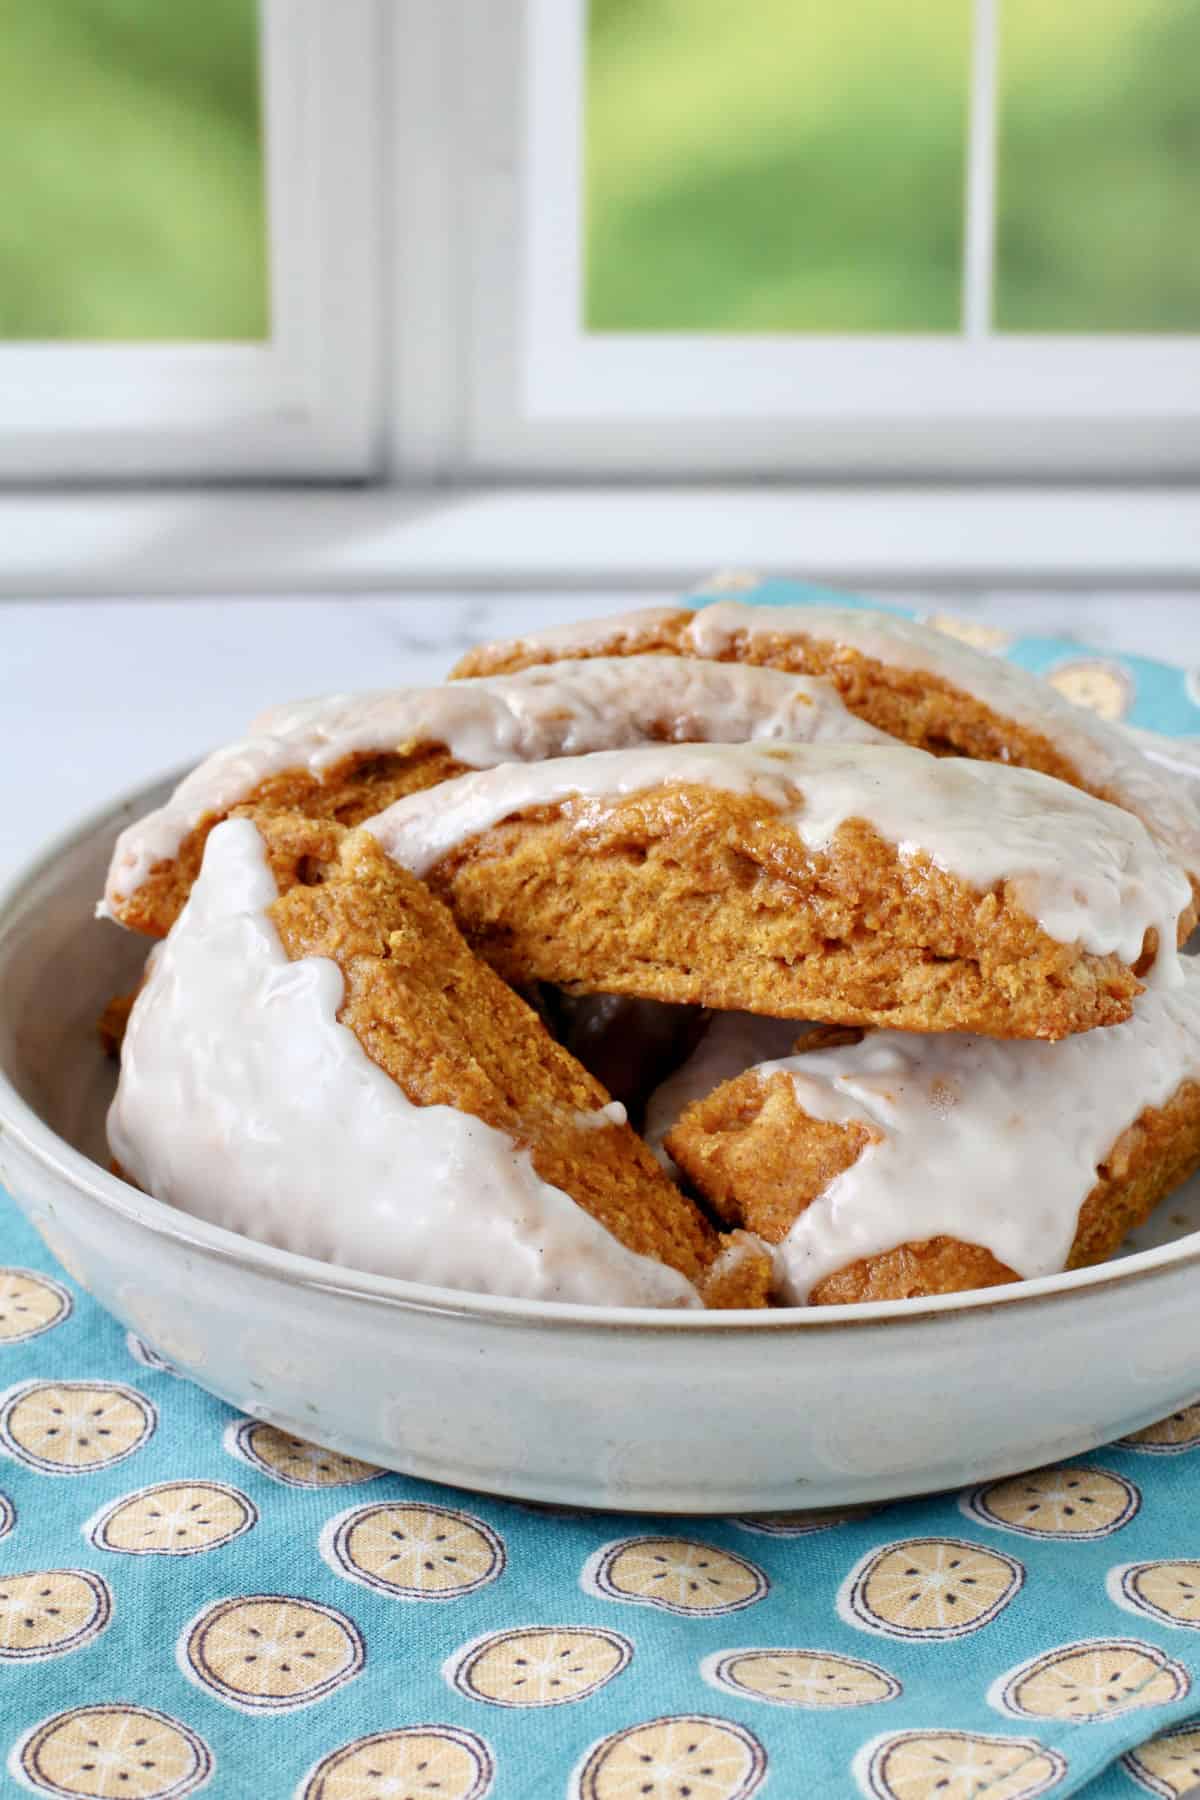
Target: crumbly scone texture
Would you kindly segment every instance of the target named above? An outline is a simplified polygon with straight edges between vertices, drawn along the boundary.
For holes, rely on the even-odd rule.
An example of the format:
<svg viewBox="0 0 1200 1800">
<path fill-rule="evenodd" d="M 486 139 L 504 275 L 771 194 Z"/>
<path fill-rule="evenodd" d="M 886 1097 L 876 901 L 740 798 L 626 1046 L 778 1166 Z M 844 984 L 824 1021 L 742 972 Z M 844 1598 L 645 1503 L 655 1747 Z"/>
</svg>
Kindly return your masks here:
<svg viewBox="0 0 1200 1800">
<path fill-rule="evenodd" d="M 793 631 L 738 633 L 716 660 L 743 662 L 831 680 L 848 710 L 893 737 L 931 752 L 1011 764 L 1046 773 L 1114 804 L 1125 805 L 1119 794 L 1091 785 L 1051 738 L 997 712 L 971 694 L 932 672 L 895 667 L 836 642 Z M 480 646 L 466 654 L 451 671 L 451 679 L 509 673 L 552 660 L 651 654 L 697 656 L 688 636 L 696 613 L 682 608 L 632 631 L 627 622 L 607 638 L 600 631 L 594 640 L 555 654 L 538 645 L 519 639 Z M 1180 943 L 1194 928 L 1200 908 L 1200 871 L 1188 871 L 1196 900 L 1181 922 Z"/>
<path fill-rule="evenodd" d="M 764 1078 L 749 1069 L 688 1108 L 666 1138 L 668 1152 L 709 1206 L 730 1225 L 743 1225 L 769 1243 L 780 1243 L 798 1217 L 837 1175 L 854 1163 L 873 1137 L 868 1128 L 856 1120 L 843 1124 L 812 1119 L 801 1107 L 789 1074 L 779 1070 Z M 1200 1164 L 1200 1086 L 1186 1081 L 1162 1108 L 1147 1108 L 1116 1140 L 1096 1171 L 1096 1182 L 1083 1200 L 1067 1268 L 1097 1263 L 1112 1255 L 1162 1198 L 1190 1176 Z M 824 1278 L 813 1287 L 808 1303 L 818 1305 L 914 1298 L 1015 1282 L 1020 1277 L 983 1247 L 941 1235 L 858 1260 Z"/>
<path fill-rule="evenodd" d="M 385 752 L 352 754 L 316 775 L 303 768 L 284 770 L 267 777 L 246 795 L 237 810 L 251 809 L 259 818 L 278 811 L 353 826 L 391 805 L 394 801 L 467 772 L 465 765 L 455 760 L 442 745 L 419 744 Z M 183 908 L 201 866 L 208 834 L 228 813 L 214 811 L 205 815 L 188 833 L 175 856 L 155 863 L 142 883 L 113 910 L 121 925 L 157 939 L 165 936 Z"/>
<path fill-rule="evenodd" d="M 419 880 L 390 861 L 367 832 L 346 830 L 333 821 L 269 812 L 253 814 L 281 894 L 269 913 L 289 958 L 328 957 L 339 966 L 346 986 L 339 1021 L 353 1030 L 366 1052 L 417 1105 L 451 1105 L 502 1131 L 529 1152 L 540 1178 L 565 1192 L 627 1248 L 677 1269 L 696 1285 L 708 1304 L 728 1307 L 765 1305 L 768 1259 L 749 1245 L 733 1273 L 722 1265 L 709 1295 L 705 1279 L 728 1243 L 666 1175 L 630 1127 L 579 1122 L 609 1104 L 609 1094 L 548 1032 L 535 1012 L 470 951 L 445 907 Z"/>
<path fill-rule="evenodd" d="M 1140 987 L 1135 972 L 1112 956 L 1095 956 L 1050 938 L 1001 886 L 981 894 L 919 855 L 904 859 L 863 820 L 846 821 L 826 851 L 811 851 L 771 804 L 760 797 L 682 783 L 606 802 L 579 798 L 512 817 L 459 845 L 428 873 L 429 884 L 447 901 L 468 941 L 509 982 L 552 981 L 572 989 L 852 1025 L 884 1025 L 916 1032 L 970 1031 L 994 1037 L 1053 1039 L 1127 1018 Z"/>
</svg>

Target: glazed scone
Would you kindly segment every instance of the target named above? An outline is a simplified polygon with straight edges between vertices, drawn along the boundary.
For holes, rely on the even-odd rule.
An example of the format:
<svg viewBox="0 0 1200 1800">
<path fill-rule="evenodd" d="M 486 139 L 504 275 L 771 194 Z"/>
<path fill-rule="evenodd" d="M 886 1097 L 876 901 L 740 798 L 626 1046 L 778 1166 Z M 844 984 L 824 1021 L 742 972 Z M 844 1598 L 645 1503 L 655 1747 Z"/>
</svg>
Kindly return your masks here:
<svg viewBox="0 0 1200 1800">
<path fill-rule="evenodd" d="M 664 1174 L 604 1090 L 550 1037 L 535 1014 L 468 950 L 444 906 L 364 833 L 288 814 L 227 819 L 209 835 L 200 874 L 176 925 L 154 952 L 125 1033 L 119 1085 L 109 1115 L 110 1146 L 122 1171 L 159 1199 L 245 1235 L 342 1266 L 457 1288 L 528 1298 L 650 1306 L 762 1305 L 769 1262 L 752 1243 L 724 1240 Z"/>
<path fill-rule="evenodd" d="M 733 661 L 825 677 L 835 685 L 849 711 L 892 736 L 927 750 L 1016 765 L 1047 773 L 1133 812 L 1188 873 L 1200 896 L 1200 816 L 1188 781 L 1152 765 L 1132 740 L 1105 720 L 1074 705 L 1037 676 L 929 627 L 890 612 L 816 606 L 760 606 L 728 600 L 695 611 L 679 607 L 653 608 L 561 627 L 471 651 L 452 672 L 457 677 L 489 675 L 567 659 L 653 654 Z"/>
<path fill-rule="evenodd" d="M 1200 1163 L 1200 968 L 1188 958 L 1182 986 L 1144 994 L 1129 1022 L 1054 1046 L 948 1035 L 922 1038 L 891 1032 L 806 1034 L 781 1058 L 782 1022 L 718 1015 L 690 1063 L 650 1101 L 650 1112 L 675 1162 L 716 1214 L 776 1245 L 778 1293 L 786 1304 L 823 1304 L 907 1298 L 985 1287 L 1101 1261 Z M 727 1079 L 730 1062 L 739 1056 L 752 1066 Z"/>
<path fill-rule="evenodd" d="M 132 929 L 162 937 L 178 914 L 198 871 L 208 831 L 236 807 L 246 805 L 357 824 L 408 793 L 423 791 L 465 771 L 658 741 L 881 741 L 883 735 L 848 711 L 831 683 L 749 666 L 636 658 L 534 669 L 515 675 L 445 687 L 336 695 L 273 708 L 254 721 L 249 738 L 214 752 L 184 779 L 164 805 L 123 830 L 113 853 L 101 912 Z"/>
<path fill-rule="evenodd" d="M 614 752 L 482 772 L 396 803 L 363 828 L 446 899 L 471 945 L 511 982 L 550 981 L 575 989 L 847 1024 L 876 1024 L 916 1031 L 972 1030 L 995 1036 L 1055 1038 L 1127 1018 L 1140 981 L 1177 978 L 1176 930 L 1191 890 L 1135 817 L 1036 772 L 929 755 L 894 743 L 886 745 L 671 746 Z"/>
</svg>

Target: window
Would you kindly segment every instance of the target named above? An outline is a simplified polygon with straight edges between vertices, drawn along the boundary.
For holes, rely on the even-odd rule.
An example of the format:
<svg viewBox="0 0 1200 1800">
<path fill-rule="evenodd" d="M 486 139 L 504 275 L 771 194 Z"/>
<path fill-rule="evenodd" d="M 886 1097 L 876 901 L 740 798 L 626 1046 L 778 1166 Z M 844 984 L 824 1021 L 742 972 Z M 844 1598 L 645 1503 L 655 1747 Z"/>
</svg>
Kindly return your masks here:
<svg viewBox="0 0 1200 1800">
<path fill-rule="evenodd" d="M 9 0 L 0 87 L 0 477 L 89 481 L 279 479 L 491 482 L 615 477 L 1174 476 L 1200 467 L 1200 12 L 1195 0 L 854 0 L 303 0 L 211 0 L 202 8 L 107 0 Z"/>
<path fill-rule="evenodd" d="M 477 231 L 475 289 L 490 300 L 477 314 L 472 449 L 481 466 L 711 470 L 1159 472 L 1196 466 L 1200 436 L 1200 11 L 1187 0 L 1109 0 L 1099 9 L 1064 0 L 871 0 L 836 8 L 775 0 L 528 0 L 523 73 L 524 133 L 490 152 L 515 159 L 509 237 L 487 222 Z"/>
<path fill-rule="evenodd" d="M 368 468 L 372 436 L 370 385 L 376 293 L 373 5 L 367 0 L 210 0 L 204 7 L 149 7 L 116 0 L 14 0 L 6 10 L 0 92 L 0 472 L 26 480 L 45 474 L 87 477 L 362 473 Z"/>
</svg>

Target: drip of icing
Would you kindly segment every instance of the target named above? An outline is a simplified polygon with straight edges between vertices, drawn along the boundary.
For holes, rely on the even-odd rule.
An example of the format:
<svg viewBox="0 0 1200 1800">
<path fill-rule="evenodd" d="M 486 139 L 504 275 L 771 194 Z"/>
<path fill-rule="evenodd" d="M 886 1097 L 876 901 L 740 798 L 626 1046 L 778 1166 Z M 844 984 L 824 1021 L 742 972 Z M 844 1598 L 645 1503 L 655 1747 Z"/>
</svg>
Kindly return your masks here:
<svg viewBox="0 0 1200 1800">
<path fill-rule="evenodd" d="M 513 765 L 458 778 L 430 792 L 405 797 L 367 823 L 387 853 L 420 876 L 451 851 L 512 814 L 580 799 L 602 804 L 652 789 L 690 783 L 762 798 L 812 851 L 826 850 L 843 822 L 864 819 L 906 859 L 920 852 L 979 892 L 1007 879 L 1018 902 L 1051 938 L 1136 964 L 1147 928 L 1159 931 L 1159 952 L 1150 978 L 1171 981 L 1178 970 L 1175 943 L 1178 917 L 1191 898 L 1190 885 L 1135 816 L 1040 773 L 998 764 L 939 757 L 890 741 L 882 745 L 675 745 L 610 752 L 527 766 Z M 579 826 L 585 830 L 596 809 L 582 807 Z"/>
<path fill-rule="evenodd" d="M 722 1079 L 730 1079 L 735 1053 L 765 1081 L 780 1071 L 791 1077 L 799 1104 L 810 1117 L 835 1123 L 862 1122 L 875 1139 L 801 1214 L 774 1252 L 777 1296 L 787 1304 L 804 1304 L 817 1282 L 863 1258 L 942 1235 L 983 1247 L 1024 1279 L 1056 1272 L 1065 1267 L 1082 1203 L 1097 1180 L 1097 1170 L 1122 1132 L 1148 1107 L 1161 1107 L 1187 1080 L 1200 1080 L 1200 962 L 1185 958 L 1181 988 L 1141 996 L 1133 1018 L 1117 1026 L 1076 1035 L 1056 1044 L 1009 1042 L 952 1034 L 921 1036 L 886 1031 L 869 1033 L 861 1042 L 772 1061 L 773 1039 L 786 1022 L 761 1019 L 757 1031 L 732 1015 L 718 1016 L 696 1056 Z M 650 1103 L 663 1133 L 676 1121 L 666 1113 L 707 1091 L 703 1069 L 683 1069 L 673 1103 L 663 1087 Z"/>
<path fill-rule="evenodd" d="M 231 820 L 214 829 L 190 900 L 165 942 L 155 950 L 124 1041 L 120 1080 L 107 1125 L 118 1163 L 147 1191 L 182 1210 L 266 1243 L 339 1265 L 441 1286 L 541 1300 L 676 1307 L 700 1305 L 699 1296 L 682 1274 L 630 1251 L 564 1193 L 539 1178 L 528 1152 L 477 1118 L 447 1106 L 415 1106 L 336 1017 L 344 995 L 342 973 L 328 958 L 289 960 L 266 911 L 277 895 L 260 836 L 250 820 Z"/>
<path fill-rule="evenodd" d="M 754 739 L 888 741 L 885 736 L 847 711 L 831 683 L 742 665 L 631 657 L 536 668 L 511 675 L 430 688 L 333 695 L 274 707 L 254 721 L 254 736 L 214 752 L 184 779 L 164 806 L 128 827 L 117 841 L 101 911 L 109 917 L 140 887 L 155 864 L 175 856 L 188 833 L 206 816 L 226 813 L 271 776 L 297 769 L 316 775 L 352 754 L 396 751 L 440 743 L 455 760 L 477 769 L 509 761 L 531 761 L 625 746 L 660 737 L 675 742 L 696 738 L 735 742 Z"/>
<path fill-rule="evenodd" d="M 1200 871 L 1200 813 L 1187 780 L 1165 777 L 1119 728 L 1074 704 L 1028 671 L 918 622 L 888 612 L 814 606 L 763 606 L 724 600 L 697 611 L 684 632 L 688 647 L 700 658 L 718 658 L 735 650 L 739 640 L 790 636 L 835 643 L 891 667 L 930 674 L 975 697 L 994 712 L 1050 739 L 1092 788 L 1101 788 L 1135 812 L 1189 869 Z M 633 644 L 679 619 L 679 609 L 650 608 L 611 618 L 572 624 L 520 639 L 523 652 L 566 657 L 583 654 L 595 645 Z"/>
</svg>

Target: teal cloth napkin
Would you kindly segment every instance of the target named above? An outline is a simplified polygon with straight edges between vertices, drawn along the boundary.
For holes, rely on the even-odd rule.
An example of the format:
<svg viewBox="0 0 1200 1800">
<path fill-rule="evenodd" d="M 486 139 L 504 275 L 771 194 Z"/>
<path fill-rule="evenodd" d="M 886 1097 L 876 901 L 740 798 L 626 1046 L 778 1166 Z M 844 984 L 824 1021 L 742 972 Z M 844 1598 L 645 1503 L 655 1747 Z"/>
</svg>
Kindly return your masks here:
<svg viewBox="0 0 1200 1800">
<path fill-rule="evenodd" d="M 175 1800 L 202 1790 L 216 1800 L 838 1800 L 1029 1800 L 1043 1794 L 1113 1800 L 1200 1792 L 1200 1401 L 1147 1432 L 1050 1472 L 854 1514 L 695 1519 L 575 1513 L 520 1505 L 387 1474 L 310 1447 L 209 1397 L 101 1310 L 58 1266 L 6 1196 L 0 1195 L 0 1740 L 5 1792 Z M 984 647 L 1034 668 L 1114 715 L 1175 734 L 1200 730 L 1200 714 L 1181 671 L 1050 640 L 985 635 Z M 811 599 L 813 592 L 774 582 L 752 593 L 766 603 Z"/>
</svg>

